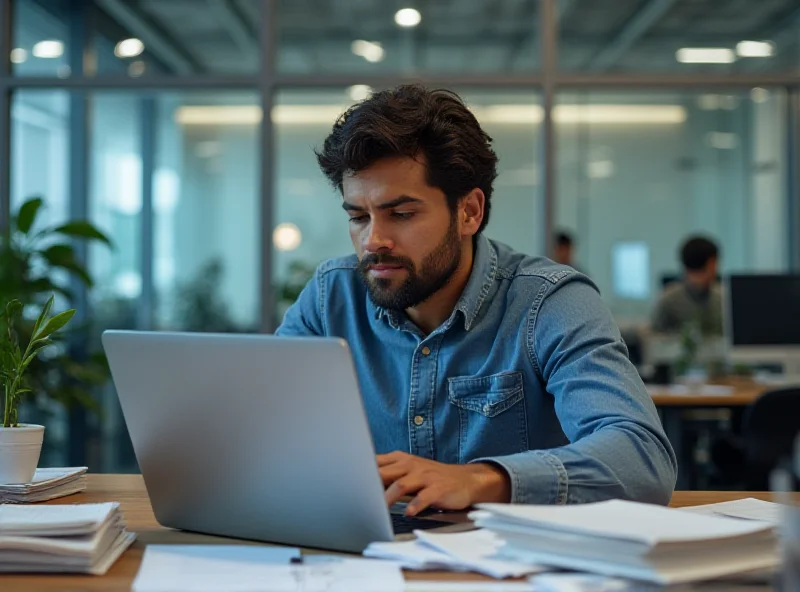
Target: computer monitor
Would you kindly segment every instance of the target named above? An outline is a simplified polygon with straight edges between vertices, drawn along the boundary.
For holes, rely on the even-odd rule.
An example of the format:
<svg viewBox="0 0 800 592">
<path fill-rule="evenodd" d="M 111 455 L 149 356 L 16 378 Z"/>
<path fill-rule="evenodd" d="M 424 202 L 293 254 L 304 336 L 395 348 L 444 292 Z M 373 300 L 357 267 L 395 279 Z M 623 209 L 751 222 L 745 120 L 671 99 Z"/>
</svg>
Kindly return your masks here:
<svg viewBox="0 0 800 592">
<path fill-rule="evenodd" d="M 782 363 L 785 374 L 800 375 L 800 274 L 769 275 L 765 274 L 733 274 L 728 277 L 725 293 L 725 333 L 730 361 L 735 362 L 766 363 Z"/>
</svg>

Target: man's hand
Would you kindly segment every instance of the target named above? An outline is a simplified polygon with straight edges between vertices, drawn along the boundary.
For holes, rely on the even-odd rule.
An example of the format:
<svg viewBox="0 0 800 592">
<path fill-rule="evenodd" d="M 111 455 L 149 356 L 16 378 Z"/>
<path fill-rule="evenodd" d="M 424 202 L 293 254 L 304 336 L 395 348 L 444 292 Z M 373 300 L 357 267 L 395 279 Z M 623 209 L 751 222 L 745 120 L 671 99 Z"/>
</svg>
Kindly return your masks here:
<svg viewBox="0 0 800 592">
<path fill-rule="evenodd" d="M 445 510 L 463 510 L 476 503 L 497 502 L 510 502 L 510 479 L 501 467 L 488 463 L 478 463 L 463 465 L 450 465 L 414 456 L 401 452 L 394 452 L 376 457 L 385 489 L 386 502 L 390 506 L 404 496 L 416 495 L 406 508 L 406 515 L 413 516 L 430 506 Z"/>
</svg>

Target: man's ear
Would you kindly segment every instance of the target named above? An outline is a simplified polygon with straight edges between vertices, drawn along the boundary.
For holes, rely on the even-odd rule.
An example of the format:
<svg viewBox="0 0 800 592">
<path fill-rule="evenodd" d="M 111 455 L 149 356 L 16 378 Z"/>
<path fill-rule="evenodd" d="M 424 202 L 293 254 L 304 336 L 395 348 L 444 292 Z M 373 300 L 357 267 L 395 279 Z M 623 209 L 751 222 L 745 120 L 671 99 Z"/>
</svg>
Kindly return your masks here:
<svg viewBox="0 0 800 592">
<path fill-rule="evenodd" d="M 477 234 L 483 220 L 485 208 L 485 196 L 481 189 L 475 188 L 460 200 L 459 209 L 459 215 L 461 224 L 460 228 L 460 232 L 463 237 L 473 236 Z"/>
</svg>

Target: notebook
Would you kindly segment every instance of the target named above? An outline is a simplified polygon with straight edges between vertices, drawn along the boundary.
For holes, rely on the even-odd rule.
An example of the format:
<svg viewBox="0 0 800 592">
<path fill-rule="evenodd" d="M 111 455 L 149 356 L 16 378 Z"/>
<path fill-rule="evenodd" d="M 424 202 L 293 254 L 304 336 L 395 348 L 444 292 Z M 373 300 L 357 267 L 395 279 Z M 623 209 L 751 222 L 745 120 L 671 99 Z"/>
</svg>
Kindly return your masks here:
<svg viewBox="0 0 800 592">
<path fill-rule="evenodd" d="M 0 503 L 29 503 L 45 501 L 74 494 L 86 489 L 86 477 L 87 467 L 68 467 L 64 468 L 37 468 L 31 484 L 0 484 Z"/>
<path fill-rule="evenodd" d="M 103 575 L 135 539 L 135 534 L 126 531 L 124 519 L 117 503 L 53 505 L 0 505 L 0 572 L 31 573 L 83 573 Z"/>
</svg>

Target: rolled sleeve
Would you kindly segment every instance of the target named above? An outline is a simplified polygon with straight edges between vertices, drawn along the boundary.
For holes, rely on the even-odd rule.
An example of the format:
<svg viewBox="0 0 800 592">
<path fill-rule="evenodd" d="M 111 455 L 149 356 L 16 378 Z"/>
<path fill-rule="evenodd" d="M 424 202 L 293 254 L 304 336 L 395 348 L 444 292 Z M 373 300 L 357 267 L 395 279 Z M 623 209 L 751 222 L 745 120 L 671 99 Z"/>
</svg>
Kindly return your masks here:
<svg viewBox="0 0 800 592">
<path fill-rule="evenodd" d="M 567 471 L 562 462 L 555 456 L 544 450 L 535 450 L 513 455 L 475 459 L 472 463 L 491 463 L 502 467 L 509 477 L 511 486 L 511 503 L 540 504 L 551 504 L 562 505 L 567 503 L 568 479 Z"/>
</svg>

